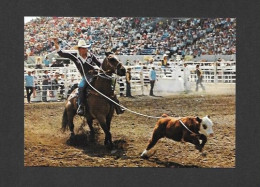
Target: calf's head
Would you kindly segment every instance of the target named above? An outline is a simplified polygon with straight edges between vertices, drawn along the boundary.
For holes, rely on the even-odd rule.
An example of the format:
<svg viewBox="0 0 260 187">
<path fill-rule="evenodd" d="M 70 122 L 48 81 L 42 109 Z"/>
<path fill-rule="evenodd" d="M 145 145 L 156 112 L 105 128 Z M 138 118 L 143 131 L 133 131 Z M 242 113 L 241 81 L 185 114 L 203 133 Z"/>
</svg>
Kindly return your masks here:
<svg viewBox="0 0 260 187">
<path fill-rule="evenodd" d="M 214 133 L 213 128 L 213 123 L 210 118 L 209 116 L 206 116 L 201 119 L 201 123 L 199 132 L 200 134 L 204 134 L 205 136 L 209 136 L 209 135 L 213 136 Z"/>
</svg>

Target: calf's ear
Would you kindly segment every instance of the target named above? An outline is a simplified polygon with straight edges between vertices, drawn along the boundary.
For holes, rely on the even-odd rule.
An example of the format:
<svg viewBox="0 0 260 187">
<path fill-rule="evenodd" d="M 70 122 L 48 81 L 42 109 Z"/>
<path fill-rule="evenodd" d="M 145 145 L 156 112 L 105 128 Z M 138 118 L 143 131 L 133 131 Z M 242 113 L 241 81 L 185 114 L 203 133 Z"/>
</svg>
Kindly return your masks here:
<svg viewBox="0 0 260 187">
<path fill-rule="evenodd" d="M 207 115 L 208 118 L 210 118 L 210 115 Z"/>
<path fill-rule="evenodd" d="M 196 120 L 200 123 L 202 120 L 198 117 L 196 117 Z"/>
</svg>

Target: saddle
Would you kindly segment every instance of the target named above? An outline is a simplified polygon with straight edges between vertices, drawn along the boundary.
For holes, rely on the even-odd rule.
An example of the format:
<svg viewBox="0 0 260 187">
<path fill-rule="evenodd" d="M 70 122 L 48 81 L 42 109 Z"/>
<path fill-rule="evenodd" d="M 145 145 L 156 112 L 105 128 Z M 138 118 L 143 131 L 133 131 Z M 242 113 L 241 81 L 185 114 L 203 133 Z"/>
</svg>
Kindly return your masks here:
<svg viewBox="0 0 260 187">
<path fill-rule="evenodd" d="M 78 89 L 77 87 L 74 91 L 74 92 L 71 93 L 68 98 L 68 101 L 70 101 L 74 98 L 78 96 Z"/>
<path fill-rule="evenodd" d="M 74 97 L 78 97 L 78 88 L 77 86 L 74 90 L 74 92 L 72 91 L 73 92 L 69 95 L 68 100 L 71 101 L 71 99 L 76 98 Z M 86 97 L 90 94 L 91 90 L 92 92 L 93 90 L 91 86 L 87 86 L 86 90 L 85 91 L 86 95 L 84 96 Z M 90 83 L 91 84 L 93 84 L 97 77 L 98 76 L 94 76 Z"/>
</svg>

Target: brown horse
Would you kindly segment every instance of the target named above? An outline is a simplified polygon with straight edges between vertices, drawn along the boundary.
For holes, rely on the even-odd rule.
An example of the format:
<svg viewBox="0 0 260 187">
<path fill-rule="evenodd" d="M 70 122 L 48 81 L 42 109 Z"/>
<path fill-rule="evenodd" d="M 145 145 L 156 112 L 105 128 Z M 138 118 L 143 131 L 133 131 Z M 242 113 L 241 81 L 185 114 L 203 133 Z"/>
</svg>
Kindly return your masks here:
<svg viewBox="0 0 260 187">
<path fill-rule="evenodd" d="M 92 135 L 94 131 L 92 124 L 94 119 L 97 119 L 99 123 L 105 134 L 105 139 L 104 144 L 113 147 L 112 139 L 110 131 L 110 126 L 114 111 L 116 105 L 110 101 L 106 98 L 100 94 L 93 90 L 91 90 L 88 95 L 86 101 L 87 111 L 86 109 L 85 116 Z M 125 76 L 126 71 L 124 67 L 115 56 L 111 53 L 106 53 L 106 57 L 102 63 L 101 67 L 104 73 L 99 73 L 96 77 L 95 81 L 91 84 L 94 88 L 100 92 L 113 100 L 117 100 L 115 97 L 114 92 L 112 88 L 112 80 L 111 75 L 114 73 L 120 76 Z M 74 128 L 73 119 L 76 114 L 77 108 L 78 108 L 77 103 L 77 96 L 72 97 L 73 93 L 75 96 L 75 89 L 67 100 L 62 120 L 62 130 L 65 131 L 69 127 L 71 134 L 71 140 L 74 136 Z"/>
</svg>

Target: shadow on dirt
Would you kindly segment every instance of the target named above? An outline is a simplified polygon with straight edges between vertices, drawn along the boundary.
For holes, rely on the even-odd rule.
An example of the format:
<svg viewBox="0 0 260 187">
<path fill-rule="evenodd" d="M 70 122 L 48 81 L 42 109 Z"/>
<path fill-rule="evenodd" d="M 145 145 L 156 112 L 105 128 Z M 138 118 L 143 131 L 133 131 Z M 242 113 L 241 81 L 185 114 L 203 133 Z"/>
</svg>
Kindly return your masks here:
<svg viewBox="0 0 260 187">
<path fill-rule="evenodd" d="M 195 165 L 183 165 L 173 162 L 163 161 L 157 158 L 151 159 L 151 158 L 148 160 L 147 161 L 156 163 L 160 165 L 162 165 L 162 167 L 173 168 L 201 168 Z"/>
<path fill-rule="evenodd" d="M 124 140 L 116 140 L 114 141 L 113 142 L 113 148 L 108 148 L 103 144 L 102 144 L 95 142 L 88 144 L 88 146 L 84 148 L 83 152 L 89 156 L 94 157 L 100 157 L 104 158 L 106 156 L 110 156 L 115 158 L 113 159 L 125 158 L 126 156 L 127 142 Z"/>
<path fill-rule="evenodd" d="M 88 156 L 95 157 L 99 157 L 110 156 L 114 157 L 114 159 L 124 158 L 126 154 L 125 153 L 128 146 L 126 140 L 121 139 L 113 141 L 113 147 L 112 149 L 105 146 L 103 140 L 104 142 L 103 138 L 100 138 L 100 135 L 99 128 L 94 128 L 95 133 L 93 134 L 89 131 L 81 130 L 77 132 L 80 134 L 73 135 L 75 136 L 69 138 L 66 142 L 67 145 L 80 149 L 82 149 L 84 154 L 87 154 Z"/>
</svg>

